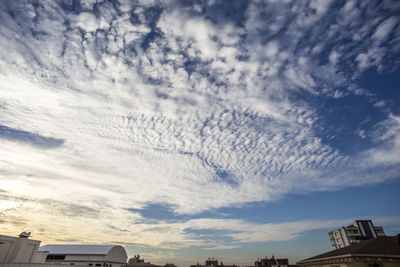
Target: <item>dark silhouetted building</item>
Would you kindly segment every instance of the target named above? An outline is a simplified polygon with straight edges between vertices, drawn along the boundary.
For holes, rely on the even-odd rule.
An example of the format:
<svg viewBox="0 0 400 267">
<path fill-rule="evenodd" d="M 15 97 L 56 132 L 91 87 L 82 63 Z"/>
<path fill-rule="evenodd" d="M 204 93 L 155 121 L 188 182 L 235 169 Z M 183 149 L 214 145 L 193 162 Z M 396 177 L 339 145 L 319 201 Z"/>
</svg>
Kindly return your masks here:
<svg viewBox="0 0 400 267">
<path fill-rule="evenodd" d="M 162 267 L 159 265 L 152 264 L 149 262 L 144 262 L 144 259 L 142 259 L 141 260 L 140 255 L 135 255 L 135 256 L 129 259 L 128 262 L 127 267 Z"/>
<path fill-rule="evenodd" d="M 289 262 L 287 258 L 276 258 L 273 256 L 270 258 L 266 257 L 262 259 L 257 259 L 259 260 L 255 261 L 255 267 L 293 267 L 297 265 L 289 265 Z"/>
<path fill-rule="evenodd" d="M 191 265 L 191 267 L 237 267 L 237 265 L 236 264 L 230 265 L 224 265 L 222 261 L 219 265 L 219 261 L 213 258 L 209 258 L 205 261 L 205 265 L 202 265 L 198 263 L 194 265 Z"/>
</svg>

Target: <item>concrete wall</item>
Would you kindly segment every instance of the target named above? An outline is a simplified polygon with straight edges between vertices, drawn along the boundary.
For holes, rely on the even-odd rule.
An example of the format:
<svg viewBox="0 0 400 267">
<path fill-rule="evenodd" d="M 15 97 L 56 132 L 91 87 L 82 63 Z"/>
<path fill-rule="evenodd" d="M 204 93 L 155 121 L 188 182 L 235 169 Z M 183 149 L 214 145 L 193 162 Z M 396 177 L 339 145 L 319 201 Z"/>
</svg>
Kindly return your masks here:
<svg viewBox="0 0 400 267">
<path fill-rule="evenodd" d="M 104 256 L 96 255 L 66 255 L 65 257 L 65 261 L 93 261 L 100 262 L 105 261 L 104 258 Z"/>
<path fill-rule="evenodd" d="M 45 263 L 47 255 L 47 253 L 44 253 L 39 252 L 35 253 L 35 254 L 32 260 L 32 263 Z"/>
<path fill-rule="evenodd" d="M 36 240 L 29 239 L 25 237 L 14 237 L 10 236 L 0 235 L 0 263 L 31 263 L 35 260 L 35 255 L 40 245 L 40 241 Z"/>
<path fill-rule="evenodd" d="M 11 253 L 11 251 L 16 242 L 15 238 L 8 237 L 4 236 L 0 236 L 0 263 L 5 263 L 7 259 Z"/>
</svg>

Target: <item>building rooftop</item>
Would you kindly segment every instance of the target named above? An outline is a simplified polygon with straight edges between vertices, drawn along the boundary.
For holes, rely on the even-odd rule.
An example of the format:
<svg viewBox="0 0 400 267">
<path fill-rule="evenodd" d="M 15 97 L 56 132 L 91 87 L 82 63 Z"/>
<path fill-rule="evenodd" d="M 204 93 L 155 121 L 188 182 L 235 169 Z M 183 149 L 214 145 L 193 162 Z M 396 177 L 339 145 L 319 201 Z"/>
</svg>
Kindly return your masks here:
<svg viewBox="0 0 400 267">
<path fill-rule="evenodd" d="M 22 238 L 18 236 L 13 236 L 0 234 L 0 237 L 5 237 L 15 239 Z M 30 237 L 26 237 L 27 239 L 40 242 L 40 240 L 32 239 Z"/>
<path fill-rule="evenodd" d="M 384 257 L 393 257 L 400 258 L 400 234 L 393 237 L 388 236 L 384 236 L 366 240 L 360 242 L 346 247 L 341 248 L 331 251 L 312 257 L 299 261 L 298 263 L 310 262 L 313 261 L 333 258 L 337 258 L 347 256 L 366 256 L 370 255 Z"/>
<path fill-rule="evenodd" d="M 129 263 L 128 262 L 127 267 L 161 267 L 160 265 L 152 264 L 150 263 L 141 262 L 137 263 Z"/>
<path fill-rule="evenodd" d="M 91 255 L 105 255 L 116 245 L 46 245 L 41 247 L 40 246 L 39 251 L 46 251 L 50 254 L 75 254 L 73 255 L 79 254 L 86 255 L 90 254 Z"/>
</svg>

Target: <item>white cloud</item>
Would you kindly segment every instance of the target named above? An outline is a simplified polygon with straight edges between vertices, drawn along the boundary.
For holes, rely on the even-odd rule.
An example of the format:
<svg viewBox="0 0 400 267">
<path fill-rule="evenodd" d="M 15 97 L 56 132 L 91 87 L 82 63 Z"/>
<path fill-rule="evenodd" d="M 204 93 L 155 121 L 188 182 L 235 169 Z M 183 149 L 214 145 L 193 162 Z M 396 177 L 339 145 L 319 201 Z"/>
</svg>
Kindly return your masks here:
<svg viewBox="0 0 400 267">
<path fill-rule="evenodd" d="M 381 100 L 377 101 L 374 103 L 374 106 L 380 108 L 385 107 L 386 104 L 385 101 Z"/>
<path fill-rule="evenodd" d="M 345 96 L 346 95 L 343 91 L 335 90 L 333 97 L 336 98 L 341 98 Z"/>
<path fill-rule="evenodd" d="M 367 138 L 366 137 L 365 131 L 364 130 L 361 130 L 357 131 L 357 134 L 363 139 Z"/>
<path fill-rule="evenodd" d="M 381 166 L 382 164 L 387 165 L 398 164 L 400 161 L 400 116 L 390 115 L 389 118 L 379 124 L 375 132 L 375 137 L 374 137 L 377 142 L 384 142 L 384 145 L 380 147 L 372 149 L 366 152 L 367 156 L 371 161 L 374 165 Z"/>
<path fill-rule="evenodd" d="M 337 64 L 338 61 L 340 57 L 340 54 L 335 51 L 332 51 L 329 56 L 329 60 L 331 64 L 332 63 L 333 65 Z"/>
<path fill-rule="evenodd" d="M 212 27 L 211 23 L 207 21 L 202 18 L 189 17 L 185 14 L 180 12 L 178 9 L 168 14 L 164 13 L 159 22 L 158 21 L 158 25 L 165 34 L 167 34 L 167 39 L 169 34 L 174 38 L 182 38 L 184 42 L 179 45 L 182 46 L 192 46 L 198 50 L 201 54 L 197 56 L 207 59 L 211 59 L 216 56 L 217 48 L 215 43 L 212 39 L 216 33 L 214 27 Z"/>
<path fill-rule="evenodd" d="M 372 39 L 374 39 L 378 42 L 380 43 L 385 41 L 391 33 L 393 29 L 396 25 L 398 21 L 395 17 L 391 17 L 384 21 L 380 24 L 378 26 L 372 37 Z"/>
<path fill-rule="evenodd" d="M 99 22 L 96 18 L 94 14 L 86 12 L 83 12 L 73 18 L 73 24 L 75 27 L 79 27 L 87 32 L 93 32 L 97 30 L 108 28 L 109 25 L 103 20 Z"/>
</svg>

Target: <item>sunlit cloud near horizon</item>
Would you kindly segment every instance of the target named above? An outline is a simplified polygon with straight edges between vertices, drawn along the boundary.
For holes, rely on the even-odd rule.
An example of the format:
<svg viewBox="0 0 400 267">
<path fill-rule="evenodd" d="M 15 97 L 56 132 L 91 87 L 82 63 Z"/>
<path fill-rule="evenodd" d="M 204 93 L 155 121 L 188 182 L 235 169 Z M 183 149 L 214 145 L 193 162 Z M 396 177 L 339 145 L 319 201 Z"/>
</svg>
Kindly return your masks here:
<svg viewBox="0 0 400 267">
<path fill-rule="evenodd" d="M 399 209 L 393 201 L 398 199 L 388 184 L 398 185 L 400 176 L 400 16 L 400 3 L 396 1 L 289 1 L 89 1 L 0 1 L 0 234 L 15 234 L 28 229 L 44 243 L 117 243 L 127 245 L 129 253 L 144 250 L 157 261 L 183 261 L 179 253 L 185 251 L 194 257 L 196 249 L 211 253 L 246 248 L 271 242 L 288 242 L 306 237 L 310 232 L 333 229 L 349 223 L 356 218 L 370 218 L 386 227 L 389 235 L 399 230 Z M 386 190 L 382 198 L 372 196 L 351 214 L 345 209 L 349 202 L 358 202 L 369 189 Z M 334 195 L 344 212 L 325 214 L 322 203 Z M 306 198 L 314 198 L 312 206 L 297 208 L 295 203 L 306 203 Z M 274 216 L 285 201 L 287 216 Z M 264 216 L 252 213 L 257 206 Z"/>
</svg>

